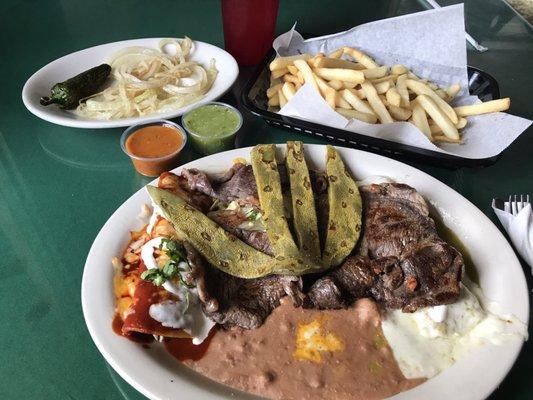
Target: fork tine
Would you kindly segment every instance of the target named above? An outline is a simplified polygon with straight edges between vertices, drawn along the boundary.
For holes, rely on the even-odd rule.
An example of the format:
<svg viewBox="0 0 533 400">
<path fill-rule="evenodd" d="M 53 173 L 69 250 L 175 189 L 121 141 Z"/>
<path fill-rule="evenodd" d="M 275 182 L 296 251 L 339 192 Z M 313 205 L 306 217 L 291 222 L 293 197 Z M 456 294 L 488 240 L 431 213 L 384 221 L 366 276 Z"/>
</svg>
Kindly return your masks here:
<svg viewBox="0 0 533 400">
<path fill-rule="evenodd" d="M 526 198 L 526 203 L 528 203 L 529 205 L 530 201 L 529 193 Z"/>
<path fill-rule="evenodd" d="M 507 212 L 511 213 L 511 197 L 510 195 L 508 201 L 504 203 L 504 211 Z"/>
<path fill-rule="evenodd" d="M 517 209 L 518 213 L 521 211 L 524 205 L 523 202 L 523 195 L 520 195 L 520 200 L 517 205 Z"/>
<path fill-rule="evenodd" d="M 517 205 L 516 201 L 517 201 L 516 195 L 514 195 L 514 200 L 511 201 L 511 197 L 513 196 L 510 196 L 511 206 L 511 213 L 514 215 L 518 214 L 517 213 Z"/>
</svg>

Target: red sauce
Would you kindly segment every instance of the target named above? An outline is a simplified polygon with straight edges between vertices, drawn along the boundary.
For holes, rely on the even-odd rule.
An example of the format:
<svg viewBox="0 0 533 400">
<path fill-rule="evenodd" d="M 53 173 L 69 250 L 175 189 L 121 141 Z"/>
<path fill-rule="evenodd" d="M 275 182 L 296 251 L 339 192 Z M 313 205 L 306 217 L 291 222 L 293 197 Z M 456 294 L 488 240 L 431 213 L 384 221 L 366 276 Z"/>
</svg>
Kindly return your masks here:
<svg viewBox="0 0 533 400">
<path fill-rule="evenodd" d="M 146 158 L 157 158 L 169 155 L 178 150 L 183 145 L 183 138 L 180 132 L 174 127 L 167 125 L 153 125 L 139 129 L 129 136 L 126 141 L 126 148 L 131 155 Z"/>
<path fill-rule="evenodd" d="M 113 319 L 112 324 L 112 328 L 115 333 L 137 343 L 144 343 L 142 344 L 150 343 L 154 340 L 152 335 L 144 334 L 136 332 L 124 332 L 123 329 L 124 322 L 118 314 L 116 314 Z"/>
<path fill-rule="evenodd" d="M 133 133 L 126 139 L 125 146 L 125 150 L 130 156 L 136 170 L 141 174 L 147 176 L 154 177 L 159 175 L 163 172 L 172 169 L 178 164 L 179 154 L 184 145 L 184 133 L 172 126 L 168 125 L 152 125 L 138 130 Z"/>
<path fill-rule="evenodd" d="M 174 338 L 165 340 L 164 344 L 167 351 L 176 358 L 181 361 L 189 360 L 196 361 L 200 360 L 206 352 L 211 342 L 216 333 L 217 329 L 215 326 L 210 332 L 209 336 L 199 345 L 195 345 L 192 343 L 192 339 L 184 338 Z"/>
</svg>

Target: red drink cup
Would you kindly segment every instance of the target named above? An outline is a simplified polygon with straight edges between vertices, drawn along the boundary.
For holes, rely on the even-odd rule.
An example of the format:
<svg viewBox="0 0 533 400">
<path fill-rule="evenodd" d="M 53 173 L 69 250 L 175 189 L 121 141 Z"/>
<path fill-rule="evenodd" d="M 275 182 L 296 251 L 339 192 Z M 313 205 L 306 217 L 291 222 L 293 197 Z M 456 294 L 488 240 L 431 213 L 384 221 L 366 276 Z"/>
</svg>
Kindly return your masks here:
<svg viewBox="0 0 533 400">
<path fill-rule="evenodd" d="M 245 66 L 258 65 L 263 58 L 271 46 L 274 38 L 279 2 L 279 0 L 222 0 L 222 9 L 225 45 L 226 50 L 234 56 L 239 64 Z"/>
</svg>

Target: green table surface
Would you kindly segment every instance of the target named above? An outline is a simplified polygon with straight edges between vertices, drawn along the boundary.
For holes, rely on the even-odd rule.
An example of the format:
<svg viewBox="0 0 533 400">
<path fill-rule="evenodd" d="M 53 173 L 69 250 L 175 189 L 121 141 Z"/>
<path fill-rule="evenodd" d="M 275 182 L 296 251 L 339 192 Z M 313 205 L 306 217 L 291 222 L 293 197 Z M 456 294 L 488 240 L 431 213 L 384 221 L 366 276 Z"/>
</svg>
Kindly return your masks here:
<svg viewBox="0 0 533 400">
<path fill-rule="evenodd" d="M 4 0 L 0 5 L 0 42 L 2 51 L 0 65 L 0 295 L 0 399 L 139 399 L 144 398 L 120 378 L 106 363 L 91 340 L 83 318 L 80 300 L 80 284 L 86 255 L 99 229 L 117 207 L 149 180 L 136 174 L 119 147 L 121 129 L 87 130 L 63 127 L 40 120 L 25 109 L 21 100 L 22 87 L 27 78 L 40 67 L 63 55 L 98 44 L 133 38 L 185 35 L 223 47 L 223 36 L 219 1 L 137 0 L 106 0 L 20 1 Z M 531 27 L 503 1 L 472 0 L 465 3 L 467 31 L 491 50 L 484 53 L 468 50 L 469 64 L 491 73 L 498 81 L 502 95 L 512 97 L 512 114 L 532 119 L 531 90 L 533 86 L 533 37 Z M 470 200 L 496 223 L 490 204 L 492 197 L 520 193 L 533 193 L 532 153 L 533 133 L 531 129 L 514 142 L 495 165 L 482 169 L 446 169 L 413 164 L 449 185 Z M 424 10 L 428 5 L 417 1 L 359 1 L 281 0 L 277 33 L 287 31 L 296 20 L 301 31 L 317 35 L 336 32 L 374 20 Z M 494 399 L 533 399 L 533 346 L 529 340 L 511 372 L 493 395 Z M 282 142 L 291 139 L 320 144 L 324 141 L 276 129 L 247 114 L 237 145 L 247 146 L 262 142 Z M 224 100 L 236 104 L 240 90 L 252 70 L 243 68 L 237 83 Z M 183 162 L 200 157 L 190 148 L 186 148 Z M 527 272 L 529 290 L 532 286 L 531 275 Z"/>
</svg>

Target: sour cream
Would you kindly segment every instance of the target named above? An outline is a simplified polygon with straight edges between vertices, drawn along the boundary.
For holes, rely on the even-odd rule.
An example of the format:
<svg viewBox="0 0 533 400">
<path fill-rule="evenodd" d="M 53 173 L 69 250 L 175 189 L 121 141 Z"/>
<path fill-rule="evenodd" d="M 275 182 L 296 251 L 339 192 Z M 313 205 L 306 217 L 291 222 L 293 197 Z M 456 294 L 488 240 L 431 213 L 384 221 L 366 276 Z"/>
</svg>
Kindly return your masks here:
<svg viewBox="0 0 533 400">
<path fill-rule="evenodd" d="M 406 378 L 430 378 L 447 368 L 475 348 L 488 343 L 499 344 L 512 340 L 524 340 L 527 336 L 527 327 L 513 316 L 501 316 L 484 309 L 480 303 L 480 299 L 465 285 L 461 285 L 461 295 L 457 302 L 449 305 L 425 308 L 413 313 L 404 313 L 400 310 L 388 310 L 382 322 L 382 330 L 393 352 L 395 358 L 402 372 Z"/>
<path fill-rule="evenodd" d="M 180 301 L 167 300 L 150 306 L 149 315 L 155 320 L 159 322 L 166 327 L 181 329 L 187 333 L 192 337 L 193 344 L 198 345 L 202 343 L 207 337 L 211 329 L 216 323 L 209 319 L 203 312 L 197 290 L 196 288 L 188 288 L 168 280 L 162 284 L 163 288 L 177 297 Z M 155 248 L 158 248 L 164 238 L 160 237 L 151 240 L 144 245 L 141 250 L 141 257 L 147 269 L 152 269 L 159 268 L 153 254 Z"/>
</svg>

